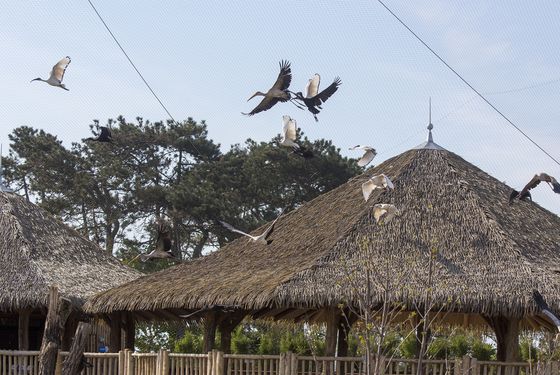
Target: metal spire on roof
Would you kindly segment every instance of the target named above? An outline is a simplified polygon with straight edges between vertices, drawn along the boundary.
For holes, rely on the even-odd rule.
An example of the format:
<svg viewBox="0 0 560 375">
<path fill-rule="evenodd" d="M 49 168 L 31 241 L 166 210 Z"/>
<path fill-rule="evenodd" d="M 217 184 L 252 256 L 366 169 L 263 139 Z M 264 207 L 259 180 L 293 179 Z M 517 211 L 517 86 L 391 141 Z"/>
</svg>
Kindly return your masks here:
<svg viewBox="0 0 560 375">
<path fill-rule="evenodd" d="M 0 143 L 0 192 L 7 192 L 11 193 L 14 191 L 3 184 L 3 177 L 2 158 L 2 146 Z"/>
<path fill-rule="evenodd" d="M 427 149 L 440 150 L 444 150 L 444 148 L 440 146 L 433 141 L 432 130 L 434 126 L 433 125 L 431 121 L 431 96 L 429 99 L 429 123 L 427 127 L 428 131 L 428 133 L 427 140 L 421 144 L 415 147 L 414 149 Z"/>
</svg>

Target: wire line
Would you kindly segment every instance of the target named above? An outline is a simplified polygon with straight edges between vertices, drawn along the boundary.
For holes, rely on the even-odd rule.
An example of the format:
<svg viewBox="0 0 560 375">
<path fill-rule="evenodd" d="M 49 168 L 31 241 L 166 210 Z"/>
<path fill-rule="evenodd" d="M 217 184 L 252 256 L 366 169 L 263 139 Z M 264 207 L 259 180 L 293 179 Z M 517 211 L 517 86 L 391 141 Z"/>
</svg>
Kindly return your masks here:
<svg viewBox="0 0 560 375">
<path fill-rule="evenodd" d="M 155 92 L 131 59 L 124 49 L 103 18 L 92 2 L 91 0 L 87 0 L 113 39 L 127 59 L 152 94 L 167 114 L 172 121 L 177 124 L 178 123 L 167 108 L 162 101 Z M 201 153 L 193 142 L 188 138 L 187 138 L 191 144 L 198 153 L 200 157 L 203 157 Z"/>
<path fill-rule="evenodd" d="M 376 0 L 396 19 L 417 39 L 451 71 L 472 90 L 503 118 L 520 133 L 557 164 L 560 166 L 560 162 L 536 142 L 520 128 L 516 125 L 503 113 L 496 107 L 483 95 L 476 89 L 454 69 L 436 52 L 405 23 L 381 0 Z"/>
</svg>

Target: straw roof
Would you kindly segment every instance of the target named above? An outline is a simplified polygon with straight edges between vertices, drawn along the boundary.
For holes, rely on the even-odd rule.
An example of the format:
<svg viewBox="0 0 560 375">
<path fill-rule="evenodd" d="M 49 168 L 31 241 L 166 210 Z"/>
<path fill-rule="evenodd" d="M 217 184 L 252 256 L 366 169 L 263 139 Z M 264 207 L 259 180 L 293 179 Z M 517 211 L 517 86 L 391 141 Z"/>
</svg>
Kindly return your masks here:
<svg viewBox="0 0 560 375">
<path fill-rule="evenodd" d="M 42 209 L 14 193 L 0 192 L 0 311 L 15 311 L 22 308 L 36 308 L 48 305 L 48 288 L 52 285 L 57 285 L 61 294 L 72 301 L 75 306 L 81 306 L 87 297 L 139 277 L 141 273 L 123 265 L 119 261 Z"/>
<path fill-rule="evenodd" d="M 385 281 L 392 280 L 390 299 L 404 304 L 410 309 L 422 304 L 426 290 L 430 285 L 435 305 L 453 312 L 491 315 L 518 316 L 537 313 L 532 297 L 532 288 L 538 288 L 554 310 L 559 311 L 560 307 L 560 265 L 560 218 L 532 202 L 517 201 L 509 206 L 508 199 L 511 188 L 451 152 L 435 146 L 411 150 L 388 160 L 278 219 L 270 246 L 257 245 L 242 237 L 208 256 L 155 273 L 94 296 L 85 306 L 88 312 L 103 313 L 122 310 L 138 312 L 176 312 L 206 308 L 217 305 L 233 305 L 253 312 L 264 309 L 279 311 L 287 308 L 312 309 L 344 303 L 356 304 L 365 292 L 366 266 L 370 271 L 372 300 L 382 301 Z M 396 185 L 393 191 L 375 191 L 365 203 L 360 186 L 370 177 L 380 173 L 388 175 Z M 393 203 L 401 213 L 387 224 L 375 224 L 371 208 L 378 203 Z M 432 283 L 427 283 L 430 258 L 433 266 Z M 259 234 L 266 226 L 254 231 Z"/>
</svg>

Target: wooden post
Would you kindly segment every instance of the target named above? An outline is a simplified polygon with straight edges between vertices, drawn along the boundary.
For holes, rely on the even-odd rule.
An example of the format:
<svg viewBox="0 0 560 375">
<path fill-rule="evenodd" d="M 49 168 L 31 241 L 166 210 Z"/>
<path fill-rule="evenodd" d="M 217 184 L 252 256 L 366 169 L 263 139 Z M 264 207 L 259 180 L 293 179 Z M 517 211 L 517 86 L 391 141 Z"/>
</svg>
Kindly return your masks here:
<svg viewBox="0 0 560 375">
<path fill-rule="evenodd" d="M 206 375 L 213 375 L 213 363 L 214 365 L 213 351 L 208 351 L 207 354 L 207 364 Z"/>
<path fill-rule="evenodd" d="M 118 375 L 126 375 L 125 370 L 126 366 L 125 365 L 125 358 L 126 360 L 125 350 L 121 350 L 118 354 Z"/>
<path fill-rule="evenodd" d="M 109 348 L 109 352 L 116 353 L 122 349 L 121 334 L 122 321 L 122 317 L 120 312 L 116 312 L 111 314 L 110 315 L 110 327 Z"/>
<path fill-rule="evenodd" d="M 287 375 L 286 370 L 286 353 L 280 353 L 279 364 L 278 375 Z"/>
<path fill-rule="evenodd" d="M 169 373 L 169 354 L 167 350 L 163 350 L 162 353 L 162 360 L 161 371 L 162 369 L 161 375 L 168 375 Z"/>
<path fill-rule="evenodd" d="M 462 366 L 463 366 L 461 358 L 456 358 L 454 362 L 454 368 L 453 375 L 462 375 Z"/>
<path fill-rule="evenodd" d="M 91 331 L 91 324 L 86 322 L 79 322 L 74 339 L 71 346 L 69 354 L 64 362 L 62 370 L 65 375 L 76 375 L 80 374 L 83 369 L 85 365 L 84 363 L 85 359 L 84 355 L 85 347 Z"/>
<path fill-rule="evenodd" d="M 224 358 L 224 353 L 221 351 L 216 351 L 215 363 L 216 369 L 216 375 L 225 375 Z"/>
<path fill-rule="evenodd" d="M 493 329 L 495 331 L 497 344 L 497 361 L 508 362 L 518 362 L 520 357 L 519 348 L 519 318 L 511 317 L 513 318 L 499 317 L 485 317 L 487 322 Z"/>
<path fill-rule="evenodd" d="M 30 316 L 32 309 L 21 309 L 18 314 L 18 349 L 21 351 L 25 351 L 29 350 L 29 324 Z"/>
<path fill-rule="evenodd" d="M 293 353 L 290 353 L 290 374 L 293 375 L 298 375 L 298 361 L 297 354 Z"/>
<path fill-rule="evenodd" d="M 63 364 L 63 360 L 62 356 L 60 352 L 58 352 L 57 355 L 56 360 L 56 364 L 54 374 L 57 375 L 61 375 L 63 374 L 62 369 Z"/>
<path fill-rule="evenodd" d="M 219 322 L 217 326 L 220 333 L 220 345 L 219 349 L 224 353 L 231 353 L 231 336 L 232 332 L 238 324 L 242 321 L 245 316 L 245 312 L 240 310 L 232 313 L 224 314 L 219 318 Z"/>
<path fill-rule="evenodd" d="M 123 328 L 125 340 L 124 341 L 124 348 L 134 350 L 135 340 L 135 323 L 134 314 L 130 313 L 123 313 L 124 319 L 124 324 Z"/>
<path fill-rule="evenodd" d="M 125 349 L 125 375 L 134 375 L 135 370 L 134 365 L 134 360 L 133 353 L 132 351 L 127 349 L 126 351 Z"/>
<path fill-rule="evenodd" d="M 338 309 L 334 307 L 329 307 L 325 309 L 326 321 L 326 336 L 325 355 L 330 357 L 335 356 L 336 352 L 338 327 L 340 316 Z"/>
<path fill-rule="evenodd" d="M 57 360 L 57 355 L 60 347 L 61 339 L 61 316 L 63 304 L 59 299 L 57 286 L 52 286 L 49 291 L 49 304 L 45 327 L 39 358 L 39 375 L 51 375 L 54 373 Z"/>
<path fill-rule="evenodd" d="M 462 361 L 462 370 L 461 375 L 469 375 L 470 373 L 471 364 L 470 366 L 471 357 L 467 355 L 464 355 Z"/>
<path fill-rule="evenodd" d="M 217 322 L 217 313 L 214 311 L 208 311 L 204 317 L 204 325 L 203 348 L 203 352 L 210 352 L 214 348 L 215 342 L 215 337 Z"/>
</svg>

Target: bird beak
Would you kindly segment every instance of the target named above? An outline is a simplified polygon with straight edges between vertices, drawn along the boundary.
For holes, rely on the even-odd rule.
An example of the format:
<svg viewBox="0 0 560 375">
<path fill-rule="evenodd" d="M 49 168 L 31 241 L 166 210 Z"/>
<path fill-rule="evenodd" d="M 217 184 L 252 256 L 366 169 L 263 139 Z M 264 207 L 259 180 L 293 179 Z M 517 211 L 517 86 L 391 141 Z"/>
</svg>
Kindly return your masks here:
<svg viewBox="0 0 560 375">
<path fill-rule="evenodd" d="M 41 78 L 36 78 L 32 80 L 29 82 L 38 81 L 36 80 L 41 80 Z"/>
</svg>

